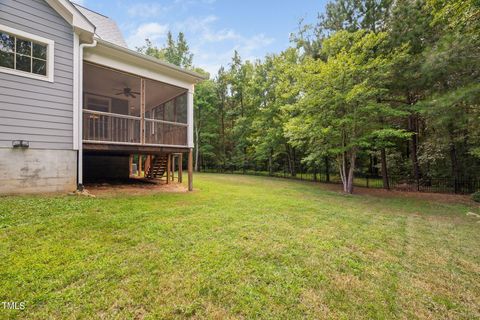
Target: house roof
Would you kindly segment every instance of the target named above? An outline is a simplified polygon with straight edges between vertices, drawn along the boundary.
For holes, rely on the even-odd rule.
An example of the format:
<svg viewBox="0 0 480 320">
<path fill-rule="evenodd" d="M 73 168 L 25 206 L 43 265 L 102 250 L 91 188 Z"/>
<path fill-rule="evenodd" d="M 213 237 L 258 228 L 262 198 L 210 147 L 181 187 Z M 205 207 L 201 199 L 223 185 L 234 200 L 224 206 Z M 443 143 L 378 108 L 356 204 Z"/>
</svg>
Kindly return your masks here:
<svg viewBox="0 0 480 320">
<path fill-rule="evenodd" d="M 88 19 L 68 0 L 44 0 L 56 11 L 69 23 L 74 27 L 75 32 L 77 32 L 83 41 L 91 41 L 95 31 L 95 27 L 93 23 Z"/>
<path fill-rule="evenodd" d="M 83 17 L 92 25 L 94 26 L 95 37 L 98 43 L 97 48 L 115 50 L 115 57 L 120 53 L 128 56 L 128 59 L 132 62 L 134 61 L 141 62 L 150 68 L 154 69 L 159 68 L 165 71 L 169 71 L 177 76 L 181 75 L 183 78 L 187 78 L 194 83 L 206 79 L 206 77 L 198 73 L 184 69 L 174 65 L 146 55 L 137 52 L 133 50 L 129 49 L 122 34 L 115 21 L 106 16 L 79 5 L 68 0 L 46 0 L 51 2 L 56 1 L 66 1 Z"/>
<path fill-rule="evenodd" d="M 115 21 L 108 17 L 84 7 L 77 4 L 73 3 L 76 8 L 96 27 L 95 31 L 95 35 L 100 39 L 114 44 L 126 48 L 127 46 L 122 34 Z"/>
</svg>

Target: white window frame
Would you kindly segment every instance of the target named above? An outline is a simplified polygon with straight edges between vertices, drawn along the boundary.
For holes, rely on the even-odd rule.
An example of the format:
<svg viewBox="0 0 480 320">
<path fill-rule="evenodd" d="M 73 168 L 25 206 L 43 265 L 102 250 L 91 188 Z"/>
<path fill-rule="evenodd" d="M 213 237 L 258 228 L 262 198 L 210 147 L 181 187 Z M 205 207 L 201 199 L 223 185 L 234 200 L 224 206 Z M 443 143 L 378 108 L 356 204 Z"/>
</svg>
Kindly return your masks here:
<svg viewBox="0 0 480 320">
<path fill-rule="evenodd" d="M 18 36 L 20 38 L 36 42 L 43 44 L 47 46 L 47 55 L 46 59 L 47 67 L 47 72 L 46 76 L 33 73 L 5 67 L 0 67 L 0 72 L 21 76 L 36 79 L 50 82 L 54 82 L 54 42 L 53 40 L 42 37 L 23 31 L 0 24 L 0 32 L 4 32 L 14 36 Z"/>
</svg>

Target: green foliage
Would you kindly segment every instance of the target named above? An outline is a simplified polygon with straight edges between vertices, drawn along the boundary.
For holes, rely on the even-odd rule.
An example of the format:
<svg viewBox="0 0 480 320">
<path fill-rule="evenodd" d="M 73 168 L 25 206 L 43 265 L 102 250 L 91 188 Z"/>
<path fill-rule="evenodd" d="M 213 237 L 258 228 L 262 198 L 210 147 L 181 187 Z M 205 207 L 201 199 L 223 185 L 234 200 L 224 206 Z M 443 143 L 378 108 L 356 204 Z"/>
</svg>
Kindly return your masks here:
<svg viewBox="0 0 480 320">
<path fill-rule="evenodd" d="M 471 197 L 472 197 L 472 200 L 476 202 L 480 202 L 480 191 L 476 191 L 478 192 L 473 193 Z"/>
<path fill-rule="evenodd" d="M 145 39 L 145 45 L 136 48 L 137 51 L 143 54 L 154 57 L 160 60 L 164 60 L 166 61 L 164 49 L 159 48 L 152 43 L 150 39 Z"/>
<path fill-rule="evenodd" d="M 189 69 L 193 67 L 192 66 L 193 54 L 189 52 L 189 47 L 184 35 L 181 31 L 177 36 L 177 40 L 174 39 L 172 33 L 168 31 L 167 38 L 167 42 L 165 46 L 161 48 L 159 48 L 152 43 L 150 39 L 145 39 L 145 45 L 135 49 L 139 52 L 173 64 L 183 68 Z"/>
<path fill-rule="evenodd" d="M 480 177 L 480 29 L 478 0 L 334 0 L 329 2 L 316 22 L 307 25 L 301 20 L 298 32 L 290 37 L 294 47 L 255 61 L 244 61 L 238 52 L 234 52 L 231 62 L 210 79 L 196 86 L 195 102 L 195 123 L 196 167 L 219 167 L 241 171 L 254 166 L 266 171 L 286 171 L 295 176 L 299 164 L 310 170 L 337 171 L 347 185 L 356 173 L 388 176 L 388 172 L 407 178 L 449 177 L 464 180 Z M 191 66 L 191 55 L 183 34 L 179 34 L 176 42 L 169 33 L 165 47 L 158 48 L 148 41 L 140 51 L 185 67 Z"/>
<path fill-rule="evenodd" d="M 389 105 L 381 102 L 387 91 L 388 79 L 392 71 L 392 67 L 404 60 L 406 55 L 405 49 L 389 50 L 388 33 L 376 33 L 365 31 L 350 32 L 339 31 L 324 41 L 322 51 L 327 61 L 306 58 L 298 83 L 303 94 L 296 104 L 297 116 L 292 117 L 286 126 L 286 130 L 294 145 L 305 144 L 307 153 L 331 155 L 339 159 L 342 179 L 346 185 L 349 176 L 347 167 L 354 167 L 358 152 L 363 149 L 373 148 L 374 136 L 379 140 L 383 138 L 405 138 L 405 131 L 374 120 L 402 114 Z"/>
</svg>

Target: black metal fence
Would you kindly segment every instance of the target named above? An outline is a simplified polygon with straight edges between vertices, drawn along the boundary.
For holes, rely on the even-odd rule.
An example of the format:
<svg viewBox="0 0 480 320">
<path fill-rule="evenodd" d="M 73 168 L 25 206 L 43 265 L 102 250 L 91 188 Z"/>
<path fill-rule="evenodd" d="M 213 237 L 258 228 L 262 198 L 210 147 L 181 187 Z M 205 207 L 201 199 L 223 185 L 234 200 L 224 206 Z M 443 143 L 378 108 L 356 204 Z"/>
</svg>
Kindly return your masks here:
<svg viewBox="0 0 480 320">
<path fill-rule="evenodd" d="M 414 192 L 448 193 L 461 194 L 469 194 L 480 190 L 480 179 L 454 179 L 446 177 L 434 178 L 422 178 L 418 180 L 407 177 L 389 176 L 388 180 L 389 188 L 394 190 Z M 334 173 L 325 174 L 307 170 L 305 172 L 301 171 L 297 172 L 293 175 L 289 172 L 285 170 L 271 172 L 262 170 L 250 169 L 239 169 L 231 167 L 227 169 L 223 168 L 202 168 L 202 172 L 217 173 L 242 174 L 250 175 L 279 177 L 289 179 L 326 183 L 341 184 L 341 180 L 339 175 Z M 354 186 L 361 187 L 383 189 L 384 185 L 382 177 L 363 174 L 359 173 L 355 175 Z"/>
</svg>

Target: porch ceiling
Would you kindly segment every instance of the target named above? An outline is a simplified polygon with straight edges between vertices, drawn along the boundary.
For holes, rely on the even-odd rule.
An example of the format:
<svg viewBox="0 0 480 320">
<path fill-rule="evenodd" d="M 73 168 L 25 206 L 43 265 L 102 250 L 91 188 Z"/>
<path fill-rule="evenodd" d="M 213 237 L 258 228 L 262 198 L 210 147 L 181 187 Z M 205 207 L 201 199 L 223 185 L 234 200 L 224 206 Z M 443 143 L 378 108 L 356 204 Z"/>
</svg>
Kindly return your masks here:
<svg viewBox="0 0 480 320">
<path fill-rule="evenodd" d="M 126 98 L 122 95 L 118 96 L 118 89 L 129 88 L 136 92 L 140 92 L 140 77 L 129 75 L 91 64 L 85 62 L 84 67 L 84 91 L 90 93 L 117 98 Z M 171 85 L 156 81 L 148 80 L 146 87 L 146 98 L 145 102 L 147 106 L 155 106 L 163 102 L 171 99 L 186 91 L 185 89 L 176 87 Z"/>
</svg>

